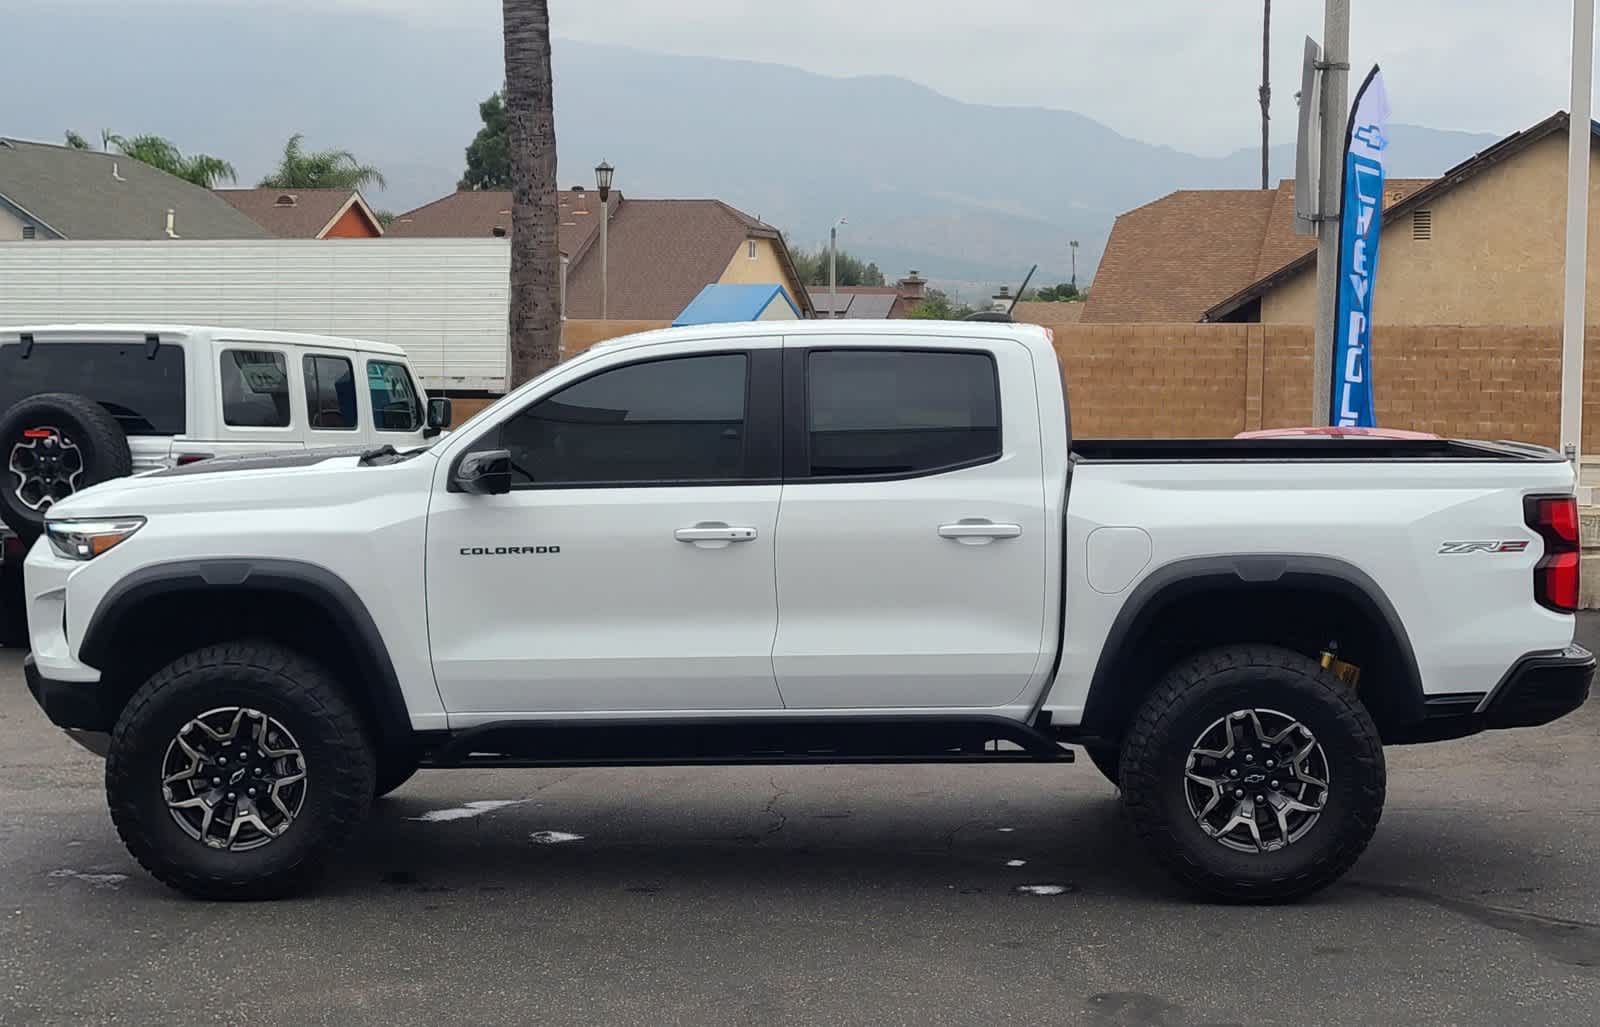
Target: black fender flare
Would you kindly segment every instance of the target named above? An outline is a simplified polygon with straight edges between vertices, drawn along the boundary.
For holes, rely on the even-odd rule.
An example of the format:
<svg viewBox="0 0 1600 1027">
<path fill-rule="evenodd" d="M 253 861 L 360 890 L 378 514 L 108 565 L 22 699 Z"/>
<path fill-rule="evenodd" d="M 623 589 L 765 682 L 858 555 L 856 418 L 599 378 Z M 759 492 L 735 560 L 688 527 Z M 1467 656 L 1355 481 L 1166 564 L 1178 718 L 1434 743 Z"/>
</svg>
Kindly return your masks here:
<svg viewBox="0 0 1600 1027">
<path fill-rule="evenodd" d="M 1199 592 L 1282 587 L 1325 592 L 1353 602 L 1372 621 L 1386 631 L 1396 665 L 1383 699 L 1386 718 L 1401 724 L 1422 721 L 1425 711 L 1421 675 L 1406 628 L 1385 592 L 1367 573 L 1345 561 L 1329 557 L 1291 554 L 1214 556 L 1179 560 L 1159 567 L 1133 589 L 1116 617 L 1102 647 L 1086 701 L 1081 730 L 1093 736 L 1114 731 L 1118 691 L 1129 686 L 1118 672 L 1128 644 L 1141 635 L 1170 604 Z"/>
<path fill-rule="evenodd" d="M 364 603 L 345 580 L 322 566 L 300 561 L 277 559 L 205 559 L 156 564 L 134 571 L 110 589 L 91 616 L 79 649 L 79 659 L 88 665 L 102 668 L 115 658 L 114 647 L 124 622 L 140 605 L 151 600 L 180 593 L 244 591 L 284 594 L 312 602 L 326 616 L 329 629 L 340 633 L 354 645 L 363 680 L 349 684 L 363 689 L 373 708 L 382 739 L 387 745 L 411 740 L 413 733 L 407 706 L 389 651 Z"/>
</svg>

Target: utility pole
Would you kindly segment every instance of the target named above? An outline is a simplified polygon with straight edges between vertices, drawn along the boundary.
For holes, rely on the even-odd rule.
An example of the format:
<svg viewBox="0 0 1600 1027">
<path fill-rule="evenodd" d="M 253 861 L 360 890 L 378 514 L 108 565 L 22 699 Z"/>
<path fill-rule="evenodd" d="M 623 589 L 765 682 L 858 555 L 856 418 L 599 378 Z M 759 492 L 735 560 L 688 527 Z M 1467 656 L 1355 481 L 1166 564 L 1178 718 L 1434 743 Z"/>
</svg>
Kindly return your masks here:
<svg viewBox="0 0 1600 1027">
<path fill-rule="evenodd" d="M 830 228 L 829 261 L 829 318 L 838 318 L 836 265 L 837 247 L 837 230 L 839 226 L 847 223 L 846 219 L 841 216 Z"/>
<path fill-rule="evenodd" d="M 1270 80 L 1270 40 L 1271 0 L 1264 0 L 1262 64 L 1262 80 L 1258 95 L 1261 109 L 1262 123 L 1262 190 L 1270 189 L 1270 135 L 1269 131 L 1271 91 Z"/>
<path fill-rule="evenodd" d="M 1591 130 L 1591 94 L 1593 77 L 1595 0 L 1573 0 L 1573 13 L 1569 144 L 1560 425 L 1562 451 L 1581 475 L 1586 291 Z"/>
<path fill-rule="evenodd" d="M 1342 208 L 1343 164 L 1348 121 L 1349 25 L 1349 0 L 1326 0 L 1322 69 L 1321 109 L 1322 123 L 1320 163 L 1321 175 L 1320 220 L 1318 224 L 1316 325 L 1313 358 L 1312 426 L 1331 425 L 1334 346 L 1338 298 L 1339 242 Z"/>
</svg>

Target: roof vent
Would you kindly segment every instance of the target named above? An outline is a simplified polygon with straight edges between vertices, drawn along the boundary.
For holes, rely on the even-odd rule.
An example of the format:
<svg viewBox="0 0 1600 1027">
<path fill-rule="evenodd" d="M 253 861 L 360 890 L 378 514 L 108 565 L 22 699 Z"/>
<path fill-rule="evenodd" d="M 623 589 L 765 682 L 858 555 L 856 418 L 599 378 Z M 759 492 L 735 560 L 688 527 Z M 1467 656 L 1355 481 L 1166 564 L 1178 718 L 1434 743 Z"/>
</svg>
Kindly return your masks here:
<svg viewBox="0 0 1600 1027">
<path fill-rule="evenodd" d="M 168 238 L 175 239 L 179 238 L 175 228 L 175 209 L 168 209 L 166 213 L 166 224 L 165 233 Z"/>
<path fill-rule="evenodd" d="M 278 195 L 274 202 L 274 207 L 294 207 L 297 203 L 297 199 L 295 195 L 286 193 Z"/>
<path fill-rule="evenodd" d="M 126 180 L 120 173 L 119 166 L 119 162 L 115 161 L 114 160 L 112 168 L 112 178 L 118 182 L 126 182 Z"/>
<path fill-rule="evenodd" d="M 506 237 L 508 234 L 506 227 L 502 225 L 496 225 L 491 229 L 491 234 L 493 237 L 500 238 Z"/>
<path fill-rule="evenodd" d="M 1412 219 L 1413 240 L 1418 241 L 1430 241 L 1433 236 L 1432 212 L 1428 209 L 1420 209 L 1413 212 Z"/>
<path fill-rule="evenodd" d="M 585 187 L 580 184 L 572 186 L 571 192 L 578 194 L 583 194 L 585 191 Z"/>
</svg>

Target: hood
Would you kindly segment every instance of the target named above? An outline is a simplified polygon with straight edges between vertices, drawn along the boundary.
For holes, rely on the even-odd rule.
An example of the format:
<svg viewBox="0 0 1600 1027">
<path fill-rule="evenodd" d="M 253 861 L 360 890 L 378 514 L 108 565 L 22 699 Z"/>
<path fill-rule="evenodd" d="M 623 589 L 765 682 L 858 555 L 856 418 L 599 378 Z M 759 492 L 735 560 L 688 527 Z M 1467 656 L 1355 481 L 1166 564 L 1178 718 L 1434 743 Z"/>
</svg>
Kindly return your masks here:
<svg viewBox="0 0 1600 1027">
<path fill-rule="evenodd" d="M 51 506 L 50 519 L 152 514 L 156 513 L 278 509 L 288 510 L 344 502 L 398 488 L 425 488 L 437 460 L 427 450 L 408 458 L 395 455 L 390 447 L 366 446 L 287 451 L 212 458 L 179 468 L 147 473 L 97 484 Z"/>
</svg>

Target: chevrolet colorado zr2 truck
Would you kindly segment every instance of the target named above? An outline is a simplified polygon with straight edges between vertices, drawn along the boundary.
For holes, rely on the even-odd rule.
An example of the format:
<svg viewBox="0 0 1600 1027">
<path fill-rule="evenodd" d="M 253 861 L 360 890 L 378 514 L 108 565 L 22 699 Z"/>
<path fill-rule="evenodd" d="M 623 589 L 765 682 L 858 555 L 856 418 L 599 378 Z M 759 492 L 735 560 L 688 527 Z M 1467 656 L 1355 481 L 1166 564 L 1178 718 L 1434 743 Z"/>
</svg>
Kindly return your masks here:
<svg viewBox="0 0 1600 1027">
<path fill-rule="evenodd" d="M 373 802 L 421 768 L 748 764 L 1069 762 L 1078 748 L 1119 787 L 1133 828 L 1156 859 L 1198 893 L 1228 900 L 1283 901 L 1327 885 L 1353 865 L 1376 830 L 1386 794 L 1384 747 L 1549 723 L 1585 701 L 1596 661 L 1573 643 L 1579 559 L 1573 471 L 1554 451 L 1520 444 L 1320 437 L 1173 441 L 1072 441 L 1058 362 L 1046 330 L 1015 324 L 814 321 L 677 328 L 607 342 L 527 383 L 428 449 L 302 452 L 222 458 L 107 482 L 53 504 L 26 561 L 30 688 L 49 718 L 104 755 L 110 815 L 133 856 L 160 880 L 199 897 L 262 898 L 298 889 L 353 836 Z"/>
</svg>

